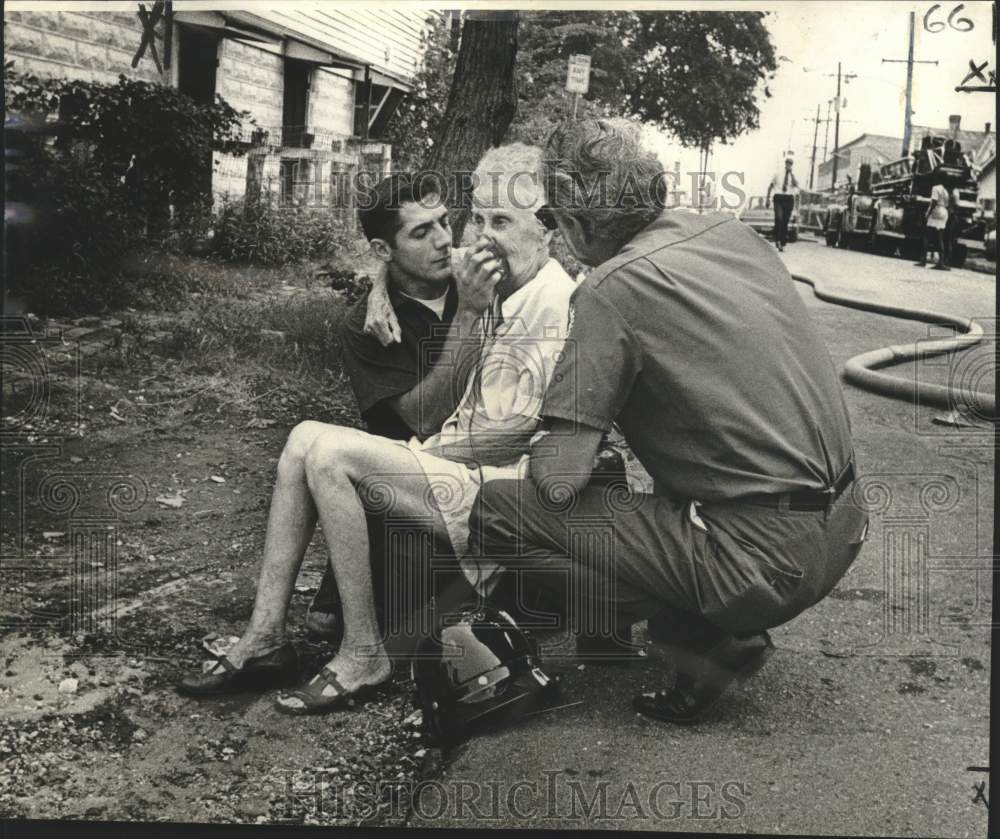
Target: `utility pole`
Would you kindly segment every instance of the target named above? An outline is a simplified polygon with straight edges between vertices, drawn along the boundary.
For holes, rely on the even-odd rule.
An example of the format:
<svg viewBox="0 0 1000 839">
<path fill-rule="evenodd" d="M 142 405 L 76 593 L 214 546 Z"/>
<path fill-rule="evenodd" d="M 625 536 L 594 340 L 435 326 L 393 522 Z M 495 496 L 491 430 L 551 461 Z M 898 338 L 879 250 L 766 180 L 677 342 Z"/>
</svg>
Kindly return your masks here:
<svg viewBox="0 0 1000 839">
<path fill-rule="evenodd" d="M 938 61 L 923 61 L 914 59 L 914 12 L 909 12 L 909 19 L 908 57 L 905 61 L 907 68 L 905 103 L 904 128 L 901 156 L 908 156 L 912 129 L 912 99 L 913 65 L 917 63 L 938 65 Z M 900 59 L 883 59 L 881 63 L 905 63 Z"/>
<path fill-rule="evenodd" d="M 820 120 L 820 106 L 818 103 L 814 123 L 814 135 L 812 149 L 810 168 L 809 189 L 813 190 L 814 177 L 818 135 L 818 127 Z"/>
<path fill-rule="evenodd" d="M 837 83 L 837 90 L 835 104 L 835 130 L 833 160 L 832 179 L 831 187 L 836 187 L 839 158 L 839 136 L 840 112 L 842 103 L 841 94 L 841 88 L 842 78 L 845 83 L 849 80 L 858 76 L 855 74 L 844 74 L 842 77 L 841 62 L 838 62 Z"/>
<path fill-rule="evenodd" d="M 833 100 L 828 100 L 826 117 L 824 120 L 825 126 L 823 156 L 824 162 L 828 157 L 828 143 L 829 125 L 831 121 L 830 113 Z"/>
<path fill-rule="evenodd" d="M 838 62 L 837 84 L 835 104 L 835 113 L 836 115 L 832 175 L 831 188 L 836 188 L 838 165 L 839 161 L 838 157 L 839 141 L 839 127 L 841 103 L 841 63 Z"/>
</svg>

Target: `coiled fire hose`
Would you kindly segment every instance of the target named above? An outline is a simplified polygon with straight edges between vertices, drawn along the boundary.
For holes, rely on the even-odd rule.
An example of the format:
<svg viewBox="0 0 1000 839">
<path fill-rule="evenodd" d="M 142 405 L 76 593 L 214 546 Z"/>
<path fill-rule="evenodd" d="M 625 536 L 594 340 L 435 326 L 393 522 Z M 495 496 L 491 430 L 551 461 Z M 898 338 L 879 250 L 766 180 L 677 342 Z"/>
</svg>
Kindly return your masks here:
<svg viewBox="0 0 1000 839">
<path fill-rule="evenodd" d="M 837 305 L 894 317 L 939 325 L 952 325 L 962 333 L 954 337 L 931 340 L 919 343 L 894 345 L 866 352 L 850 358 L 845 364 L 844 375 L 846 381 L 859 387 L 888 397 L 949 409 L 968 406 L 979 416 L 988 419 L 996 416 L 996 399 L 994 394 L 969 388 L 947 386 L 898 378 L 878 371 L 884 368 L 912 361 L 963 351 L 980 343 L 984 337 L 983 329 L 971 319 L 924 310 L 911 309 L 856 299 L 822 289 L 815 280 L 800 274 L 792 274 L 793 280 L 810 286 L 818 299 Z M 989 365 L 989 371 L 995 369 L 995 365 Z"/>
</svg>

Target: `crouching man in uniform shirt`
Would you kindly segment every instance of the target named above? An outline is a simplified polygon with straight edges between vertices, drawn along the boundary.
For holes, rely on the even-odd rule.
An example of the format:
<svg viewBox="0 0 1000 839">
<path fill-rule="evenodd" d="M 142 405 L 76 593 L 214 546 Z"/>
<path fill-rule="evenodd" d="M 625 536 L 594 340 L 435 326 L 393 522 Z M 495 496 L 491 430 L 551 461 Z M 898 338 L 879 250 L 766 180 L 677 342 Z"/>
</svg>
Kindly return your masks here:
<svg viewBox="0 0 1000 839">
<path fill-rule="evenodd" d="M 729 215 L 662 211 L 663 166 L 640 142 L 637 125 L 591 120 L 561 124 L 549 139 L 545 157 L 548 207 L 575 257 L 595 268 L 572 296 L 569 336 L 541 409 L 548 433 L 533 444 L 529 479 L 484 483 L 471 522 L 473 549 L 511 568 L 547 566 L 571 575 L 578 620 L 598 621 L 608 630 L 650 617 L 650 634 L 673 647 L 678 676 L 672 689 L 635 697 L 639 712 L 677 724 L 695 721 L 714 703 L 734 676 L 754 672 L 774 649 L 766 630 L 786 622 L 827 595 L 855 560 L 867 531 L 867 516 L 852 503 L 853 451 L 848 417 L 836 371 L 785 268 L 770 246 Z M 656 486 L 652 495 L 630 494 L 586 486 L 590 463 L 601 436 L 615 420 Z M 596 206 L 584 196 L 606 177 L 608 203 Z M 635 183 L 650 200 L 636 198 Z"/>
</svg>

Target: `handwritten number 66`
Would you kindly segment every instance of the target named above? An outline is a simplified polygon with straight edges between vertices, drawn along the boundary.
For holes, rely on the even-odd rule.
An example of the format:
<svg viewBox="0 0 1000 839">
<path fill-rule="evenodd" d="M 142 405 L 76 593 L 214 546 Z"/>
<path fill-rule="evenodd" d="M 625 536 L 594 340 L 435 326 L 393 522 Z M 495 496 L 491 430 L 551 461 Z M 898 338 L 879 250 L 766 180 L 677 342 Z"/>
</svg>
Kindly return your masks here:
<svg viewBox="0 0 1000 839">
<path fill-rule="evenodd" d="M 965 8 L 964 4 L 959 4 L 952 10 L 947 19 L 947 25 L 956 31 L 967 32 L 975 28 L 973 23 L 968 17 L 960 17 L 956 18 L 956 15 Z M 939 20 L 931 21 L 930 18 L 935 12 L 941 8 L 941 4 L 935 4 L 927 10 L 924 16 L 923 23 L 924 28 L 927 32 L 934 33 L 940 32 L 946 28 L 946 24 Z"/>
</svg>

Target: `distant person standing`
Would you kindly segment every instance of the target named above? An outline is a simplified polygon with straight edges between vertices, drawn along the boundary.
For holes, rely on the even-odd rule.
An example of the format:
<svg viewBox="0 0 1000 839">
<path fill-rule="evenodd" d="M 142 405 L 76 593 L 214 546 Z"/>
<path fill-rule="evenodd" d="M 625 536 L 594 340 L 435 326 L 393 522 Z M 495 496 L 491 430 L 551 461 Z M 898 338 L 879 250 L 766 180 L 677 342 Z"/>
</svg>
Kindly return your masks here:
<svg viewBox="0 0 1000 839">
<path fill-rule="evenodd" d="M 785 158 L 783 171 L 776 173 L 769 186 L 766 201 L 766 206 L 770 204 L 773 193 L 774 219 L 774 233 L 777 249 L 782 252 L 787 241 L 789 221 L 794 207 L 795 196 L 798 191 L 798 183 L 792 171 L 793 160 L 790 156 Z"/>
<path fill-rule="evenodd" d="M 923 249 L 917 266 L 926 266 L 926 252 L 937 250 L 938 258 L 935 270 L 950 271 L 946 263 L 945 231 L 948 225 L 950 196 L 946 187 L 940 184 L 935 184 L 931 191 L 930 202 L 925 219 Z"/>
<path fill-rule="evenodd" d="M 944 256 L 944 264 L 948 266 L 957 264 L 955 260 L 958 249 L 959 227 L 959 206 L 960 196 L 959 189 L 957 186 L 949 190 L 948 217 L 944 234 L 945 251 Z"/>
</svg>

